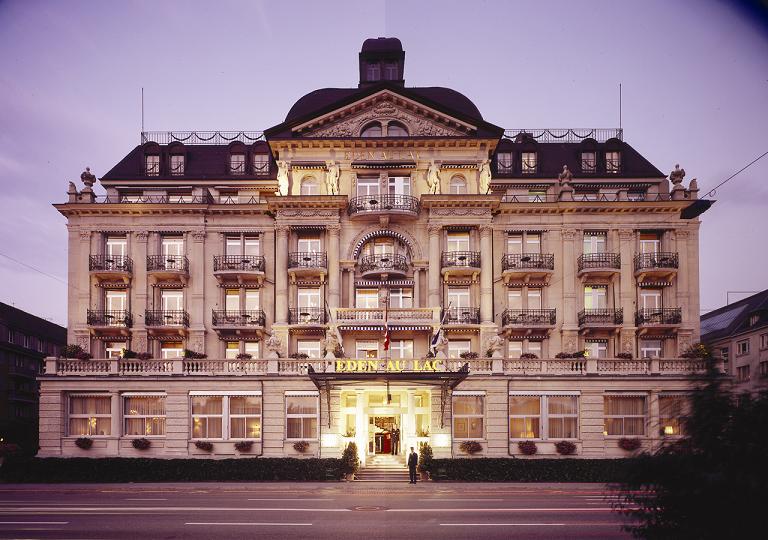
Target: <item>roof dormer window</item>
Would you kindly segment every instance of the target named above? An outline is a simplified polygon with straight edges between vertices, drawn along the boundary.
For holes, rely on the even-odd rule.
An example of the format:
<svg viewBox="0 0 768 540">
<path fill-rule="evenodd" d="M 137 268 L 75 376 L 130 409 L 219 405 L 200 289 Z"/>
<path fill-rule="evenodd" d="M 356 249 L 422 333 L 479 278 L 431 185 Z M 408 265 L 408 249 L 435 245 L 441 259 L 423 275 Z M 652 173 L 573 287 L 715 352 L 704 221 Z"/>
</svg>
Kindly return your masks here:
<svg viewBox="0 0 768 540">
<path fill-rule="evenodd" d="M 619 151 L 607 151 L 605 154 L 605 165 L 607 174 L 618 174 L 621 169 L 621 155 Z"/>
<path fill-rule="evenodd" d="M 380 67 L 379 63 L 369 63 L 367 66 L 366 76 L 367 74 L 367 81 L 377 81 L 381 80 L 381 76 Z"/>
<path fill-rule="evenodd" d="M 245 154 L 239 153 L 230 154 L 229 166 L 229 170 L 230 174 L 235 175 L 245 175 Z"/>
<path fill-rule="evenodd" d="M 509 174 L 513 172 L 513 156 L 512 152 L 499 152 L 497 155 L 497 170 L 499 174 Z"/>
<path fill-rule="evenodd" d="M 256 176 L 269 176 L 270 169 L 269 168 L 269 154 L 257 153 L 253 155 L 253 174 Z"/>
<path fill-rule="evenodd" d="M 581 172 L 586 174 L 595 173 L 597 164 L 596 152 L 590 150 L 581 152 Z"/>
<path fill-rule="evenodd" d="M 364 127 L 362 131 L 360 136 L 365 138 L 376 137 L 382 137 L 382 125 L 378 122 L 372 122 Z"/>
<path fill-rule="evenodd" d="M 522 174 L 535 174 L 537 171 L 537 152 L 522 152 L 521 156 L 522 164 L 521 170 Z"/>
<path fill-rule="evenodd" d="M 170 157 L 170 174 L 174 176 L 179 176 L 184 174 L 185 170 L 185 156 L 182 154 L 172 154 Z"/>
<path fill-rule="evenodd" d="M 145 174 L 148 176 L 158 176 L 160 171 L 160 156 L 156 154 L 150 154 L 145 156 Z"/>
<path fill-rule="evenodd" d="M 390 81 L 398 79 L 398 68 L 396 63 L 388 62 L 384 64 L 384 79 Z"/>
</svg>

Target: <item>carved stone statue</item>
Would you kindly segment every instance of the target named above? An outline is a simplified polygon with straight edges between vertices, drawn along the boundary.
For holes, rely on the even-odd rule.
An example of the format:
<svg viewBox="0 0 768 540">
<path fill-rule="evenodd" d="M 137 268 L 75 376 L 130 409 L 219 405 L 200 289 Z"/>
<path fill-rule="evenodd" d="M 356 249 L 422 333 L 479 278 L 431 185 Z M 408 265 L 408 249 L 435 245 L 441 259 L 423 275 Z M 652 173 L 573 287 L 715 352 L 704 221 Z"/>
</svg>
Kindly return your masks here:
<svg viewBox="0 0 768 540">
<path fill-rule="evenodd" d="M 449 358 L 447 353 L 449 342 L 446 336 L 442 332 L 435 345 L 436 355 L 434 355 L 438 358 Z"/>
<path fill-rule="evenodd" d="M 479 188 L 481 194 L 486 194 L 490 191 L 491 173 L 490 167 L 489 160 L 484 160 L 481 165 L 479 171 Z"/>
<path fill-rule="evenodd" d="M 328 331 L 326 337 L 326 338 L 321 341 L 321 345 L 322 345 L 325 351 L 325 359 L 335 359 L 336 357 L 334 353 L 340 345 L 339 339 L 336 333 L 332 331 Z"/>
<path fill-rule="evenodd" d="M 502 351 L 504 347 L 504 339 L 497 335 L 491 335 L 486 341 L 486 352 L 487 356 L 493 358 L 497 358 L 502 357 Z"/>
<path fill-rule="evenodd" d="M 675 164 L 675 169 L 671 172 L 669 176 L 669 180 L 676 186 L 681 184 L 685 175 L 685 170 L 680 168 L 679 164 Z"/>
<path fill-rule="evenodd" d="M 278 171 L 277 175 L 279 194 L 284 196 L 289 194 L 289 184 L 288 165 L 286 161 L 282 160 L 277 162 L 278 167 Z"/>
<path fill-rule="evenodd" d="M 565 185 L 569 184 L 572 180 L 573 176 L 567 165 L 563 165 L 563 170 L 558 176 L 559 181 L 561 185 Z"/>
<path fill-rule="evenodd" d="M 429 189 L 429 193 L 434 194 L 440 194 L 440 176 L 439 172 L 440 168 L 434 161 L 432 161 L 427 171 L 426 178 L 427 184 Z"/>
<path fill-rule="evenodd" d="M 70 181 L 69 184 L 67 193 L 77 195 L 78 193 L 76 186 L 74 183 L 75 182 Z"/>
<path fill-rule="evenodd" d="M 85 190 L 91 190 L 97 178 L 90 172 L 90 168 L 86 166 L 86 170 L 80 176 L 81 180 L 85 186 Z"/>
<path fill-rule="evenodd" d="M 265 346 L 268 352 L 268 358 L 280 358 L 282 351 L 282 341 L 277 335 L 273 334 L 265 341 Z"/>
<path fill-rule="evenodd" d="M 340 167 L 336 162 L 332 161 L 326 161 L 327 170 L 326 177 L 326 187 L 328 195 L 335 195 L 339 193 L 339 185 Z"/>
</svg>

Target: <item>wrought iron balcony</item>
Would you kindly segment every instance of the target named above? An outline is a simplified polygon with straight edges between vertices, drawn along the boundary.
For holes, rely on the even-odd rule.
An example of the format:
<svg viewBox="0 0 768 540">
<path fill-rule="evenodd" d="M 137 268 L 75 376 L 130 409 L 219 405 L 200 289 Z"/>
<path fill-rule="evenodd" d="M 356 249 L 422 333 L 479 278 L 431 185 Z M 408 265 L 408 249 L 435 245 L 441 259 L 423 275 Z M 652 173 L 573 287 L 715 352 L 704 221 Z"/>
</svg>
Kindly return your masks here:
<svg viewBox="0 0 768 540">
<path fill-rule="evenodd" d="M 579 272 L 594 270 L 613 269 L 620 270 L 621 265 L 620 254 L 616 253 L 590 253 L 588 254 L 583 254 L 578 257 L 577 263 Z"/>
<path fill-rule="evenodd" d="M 327 254 L 324 252 L 290 252 L 288 256 L 288 268 L 327 268 Z"/>
<path fill-rule="evenodd" d="M 443 310 L 443 314 L 442 316 L 445 324 L 480 324 L 480 309 L 471 307 L 451 307 Z"/>
<path fill-rule="evenodd" d="M 674 252 L 658 252 L 656 253 L 643 253 L 635 255 L 634 260 L 634 265 L 635 271 L 639 271 L 657 269 L 677 269 L 679 266 L 679 260 L 678 253 Z"/>
<path fill-rule="evenodd" d="M 189 316 L 187 312 L 182 310 L 145 310 L 145 325 L 148 327 L 189 327 Z"/>
<path fill-rule="evenodd" d="M 502 271 L 523 269 L 542 270 L 554 270 L 554 254 L 527 253 L 520 254 L 505 254 L 502 258 Z"/>
<path fill-rule="evenodd" d="M 266 317 L 263 310 L 213 310 L 212 315 L 212 323 L 214 327 L 263 327 L 266 323 Z"/>
<path fill-rule="evenodd" d="M 623 310 L 620 308 L 616 309 L 612 308 L 598 308 L 596 309 L 584 309 L 578 313 L 578 322 L 579 326 L 613 326 L 623 324 Z"/>
<path fill-rule="evenodd" d="M 447 251 L 442 253 L 441 262 L 442 268 L 457 267 L 461 267 L 480 268 L 480 252 L 468 251 Z"/>
<path fill-rule="evenodd" d="M 222 255 L 220 256 L 214 256 L 214 272 L 224 272 L 228 271 L 241 272 L 264 272 L 265 264 L 265 260 L 264 256 L 252 255 Z"/>
<path fill-rule="evenodd" d="M 325 309 L 320 307 L 302 307 L 298 308 L 289 308 L 289 324 L 322 325 L 327 322 Z"/>
<path fill-rule="evenodd" d="M 681 308 L 644 308 L 638 310 L 636 314 L 636 326 L 647 325 L 677 325 L 682 323 L 682 312 Z"/>
<path fill-rule="evenodd" d="M 132 273 L 133 260 L 127 256 L 115 255 L 91 255 L 89 258 L 89 270 L 93 272 L 107 272 Z"/>
<path fill-rule="evenodd" d="M 163 272 L 165 271 L 189 273 L 189 262 L 187 257 L 182 255 L 152 255 L 147 257 L 147 271 L 152 272 Z"/>
<path fill-rule="evenodd" d="M 517 326 L 521 327 L 542 326 L 552 326 L 556 324 L 556 309 L 505 309 L 502 314 L 502 326 Z"/>
<path fill-rule="evenodd" d="M 401 254 L 377 254 L 373 255 L 361 256 L 358 263 L 361 274 L 372 272 L 386 273 L 391 272 L 403 274 L 407 273 L 408 269 L 408 263 L 406 257 Z"/>
<path fill-rule="evenodd" d="M 89 326 L 100 327 L 114 327 L 127 328 L 132 326 L 132 317 L 129 311 L 123 310 L 91 310 L 89 309 L 87 313 L 87 323 Z"/>
<path fill-rule="evenodd" d="M 407 195 L 385 194 L 379 194 L 352 198 L 349 203 L 348 208 L 349 215 L 370 213 L 389 212 L 398 212 L 409 213 L 414 215 L 418 215 L 420 204 L 417 198 Z"/>
</svg>

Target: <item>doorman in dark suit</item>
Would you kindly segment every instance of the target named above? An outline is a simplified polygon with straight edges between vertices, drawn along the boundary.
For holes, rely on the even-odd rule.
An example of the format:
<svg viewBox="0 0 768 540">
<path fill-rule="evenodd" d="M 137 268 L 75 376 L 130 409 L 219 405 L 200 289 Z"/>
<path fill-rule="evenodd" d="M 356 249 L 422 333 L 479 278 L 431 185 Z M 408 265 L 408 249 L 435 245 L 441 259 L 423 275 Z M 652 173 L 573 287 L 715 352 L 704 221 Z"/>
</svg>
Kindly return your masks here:
<svg viewBox="0 0 768 540">
<path fill-rule="evenodd" d="M 418 454 L 415 452 L 414 447 L 411 447 L 411 453 L 409 454 L 407 463 L 409 471 L 409 475 L 410 479 L 409 483 L 416 484 L 416 470 L 418 462 Z"/>
</svg>

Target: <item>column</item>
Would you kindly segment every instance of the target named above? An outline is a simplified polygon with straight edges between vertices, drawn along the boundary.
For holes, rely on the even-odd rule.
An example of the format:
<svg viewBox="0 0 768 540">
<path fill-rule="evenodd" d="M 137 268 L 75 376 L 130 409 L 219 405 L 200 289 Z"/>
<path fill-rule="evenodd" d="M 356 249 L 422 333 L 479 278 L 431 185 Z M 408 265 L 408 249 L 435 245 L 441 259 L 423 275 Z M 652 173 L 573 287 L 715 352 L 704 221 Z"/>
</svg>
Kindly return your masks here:
<svg viewBox="0 0 768 540">
<path fill-rule="evenodd" d="M 355 308 L 355 274 L 354 267 L 347 269 L 348 279 L 348 308 Z"/>
<path fill-rule="evenodd" d="M 288 251 L 288 237 L 289 227 L 285 225 L 276 225 L 275 257 L 276 264 L 275 273 L 275 323 L 280 324 L 287 324 L 288 277 L 287 273 Z"/>
<path fill-rule="evenodd" d="M 480 304 L 481 320 L 481 324 L 493 323 L 493 264 L 492 229 L 491 225 L 484 225 L 480 227 L 481 267 L 480 286 L 481 300 Z"/>
<path fill-rule="evenodd" d="M 441 226 L 437 225 L 429 225 L 428 229 L 429 241 L 428 293 L 428 307 L 437 307 L 441 305 L 440 296 L 441 263 L 440 250 L 440 242 Z"/>
<path fill-rule="evenodd" d="M 420 276 L 420 271 L 419 267 L 414 269 L 414 274 L 413 278 L 414 282 L 413 293 L 413 308 L 420 308 L 420 286 L 419 282 Z"/>
<path fill-rule="evenodd" d="M 636 301 L 634 271 L 634 260 L 635 232 L 630 229 L 620 229 L 618 233 L 619 241 L 619 251 L 621 259 L 620 284 L 620 300 L 617 304 L 623 309 L 623 322 L 621 333 L 620 351 L 635 354 L 635 336 L 636 330 L 635 321 Z"/>
<path fill-rule="evenodd" d="M 328 269 L 328 286 L 327 295 L 328 307 L 333 308 L 340 307 L 340 273 L 339 264 L 340 224 L 331 224 L 326 227 L 328 243 L 327 255 Z"/>
</svg>

